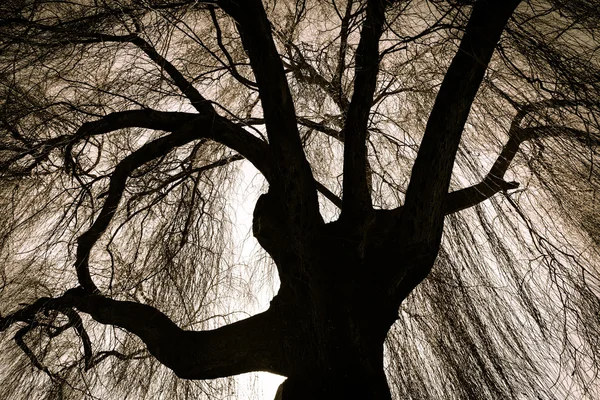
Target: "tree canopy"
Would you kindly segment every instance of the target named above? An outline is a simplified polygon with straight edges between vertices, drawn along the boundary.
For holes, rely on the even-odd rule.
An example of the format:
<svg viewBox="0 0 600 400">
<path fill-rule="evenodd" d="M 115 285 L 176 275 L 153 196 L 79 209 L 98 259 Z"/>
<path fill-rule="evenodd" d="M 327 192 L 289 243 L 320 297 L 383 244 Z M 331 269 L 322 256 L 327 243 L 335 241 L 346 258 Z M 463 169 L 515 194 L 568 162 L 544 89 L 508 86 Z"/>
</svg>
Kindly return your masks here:
<svg viewBox="0 0 600 400">
<path fill-rule="evenodd" d="M 101 398 L 241 398 L 231 377 L 256 370 L 288 376 L 279 394 L 283 398 L 343 398 L 343 392 L 373 399 L 529 399 L 600 398 L 600 170 L 600 8 L 595 0 L 3 0 L 0 13 L 0 398 Z"/>
</svg>

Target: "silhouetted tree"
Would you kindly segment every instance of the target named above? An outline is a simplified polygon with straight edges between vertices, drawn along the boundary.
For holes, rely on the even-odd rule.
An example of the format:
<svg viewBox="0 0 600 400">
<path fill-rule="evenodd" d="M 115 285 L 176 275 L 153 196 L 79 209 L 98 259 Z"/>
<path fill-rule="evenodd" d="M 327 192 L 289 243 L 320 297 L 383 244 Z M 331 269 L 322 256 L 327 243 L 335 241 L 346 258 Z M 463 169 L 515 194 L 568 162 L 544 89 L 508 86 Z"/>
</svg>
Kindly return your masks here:
<svg viewBox="0 0 600 400">
<path fill-rule="evenodd" d="M 4 0 L 0 6 L 0 166 L 1 343 L 0 398 L 185 398 L 239 396 L 232 381 L 211 379 L 264 370 L 288 377 L 277 395 L 282 399 L 506 399 L 599 398 L 600 287 L 597 149 L 600 141 L 600 8 L 595 0 L 390 0 Z M 252 176 L 252 165 L 259 177 L 251 229 L 263 252 L 241 248 L 239 209 L 254 197 L 239 190 Z M 279 289 L 262 311 L 246 318 L 260 284 L 269 287 L 269 276 L 278 276 Z"/>
</svg>

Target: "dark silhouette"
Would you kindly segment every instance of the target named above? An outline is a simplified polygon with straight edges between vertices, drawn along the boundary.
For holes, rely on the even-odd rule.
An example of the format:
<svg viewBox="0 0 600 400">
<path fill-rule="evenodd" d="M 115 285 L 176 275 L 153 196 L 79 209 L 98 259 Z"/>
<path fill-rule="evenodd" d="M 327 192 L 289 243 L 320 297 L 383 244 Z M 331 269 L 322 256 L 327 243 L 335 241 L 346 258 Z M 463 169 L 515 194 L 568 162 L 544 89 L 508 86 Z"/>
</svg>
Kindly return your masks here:
<svg viewBox="0 0 600 400">
<path fill-rule="evenodd" d="M 263 370 L 288 377 L 277 394 L 281 399 L 594 398 L 599 394 L 598 208 L 600 123 L 600 11 L 595 1 L 531 0 L 425 1 L 344 0 L 212 1 L 173 0 L 9 0 L 0 5 L 0 123 L 1 206 L 1 398 L 134 398 L 220 396 L 230 389 L 225 381 L 195 382 Z M 229 315 L 220 301 L 235 295 L 234 273 L 229 264 L 234 225 L 229 217 L 238 205 L 230 196 L 246 159 L 267 181 L 253 211 L 252 233 L 264 251 L 259 271 L 274 265 L 281 283 L 267 310 L 252 316 Z"/>
</svg>

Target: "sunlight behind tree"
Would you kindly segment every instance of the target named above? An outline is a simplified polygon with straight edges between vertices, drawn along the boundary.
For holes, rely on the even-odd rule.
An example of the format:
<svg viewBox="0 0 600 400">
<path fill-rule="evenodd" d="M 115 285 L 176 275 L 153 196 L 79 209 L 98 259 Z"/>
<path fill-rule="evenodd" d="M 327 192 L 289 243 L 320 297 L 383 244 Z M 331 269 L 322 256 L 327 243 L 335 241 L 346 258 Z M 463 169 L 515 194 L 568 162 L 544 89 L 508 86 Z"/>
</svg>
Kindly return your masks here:
<svg viewBox="0 0 600 400">
<path fill-rule="evenodd" d="M 594 0 L 244 0 L 6 0 L 0 4 L 0 351 L 0 397 L 13 399 L 146 398 L 262 398 L 259 382 L 281 382 L 281 400 L 350 398 L 381 399 L 600 398 L 600 342 L 600 240 L 598 150 L 600 140 L 600 9 Z M 256 371 L 273 373 L 256 379 Z"/>
</svg>

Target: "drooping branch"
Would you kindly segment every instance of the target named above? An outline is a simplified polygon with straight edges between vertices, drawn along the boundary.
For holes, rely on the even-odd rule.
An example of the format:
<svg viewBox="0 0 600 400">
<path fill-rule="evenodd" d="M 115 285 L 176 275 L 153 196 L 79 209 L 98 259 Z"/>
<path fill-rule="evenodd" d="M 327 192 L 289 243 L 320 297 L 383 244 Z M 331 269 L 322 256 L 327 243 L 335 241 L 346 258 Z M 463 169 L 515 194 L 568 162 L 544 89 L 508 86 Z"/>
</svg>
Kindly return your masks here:
<svg viewBox="0 0 600 400">
<path fill-rule="evenodd" d="M 238 152 L 247 159 L 268 179 L 272 177 L 271 162 L 268 153 L 268 144 L 246 131 L 240 126 L 215 113 L 211 113 L 203 118 L 197 114 L 181 112 L 167 112 L 148 109 L 141 110 L 131 110 L 111 113 L 97 120 L 84 123 L 74 135 L 67 135 L 52 139 L 52 143 L 44 142 L 46 147 L 52 145 L 56 147 L 66 144 L 66 153 L 69 157 L 73 147 L 81 140 L 91 136 L 103 134 L 127 128 L 144 128 L 159 131 L 174 132 L 183 126 L 195 120 L 200 131 L 201 137 L 211 139 L 224 145 Z"/>
<path fill-rule="evenodd" d="M 131 110 L 111 113 L 97 120 L 85 123 L 79 128 L 75 134 L 61 137 L 56 139 L 56 147 L 66 142 L 65 153 L 65 161 L 67 169 L 74 172 L 74 164 L 71 154 L 74 146 L 83 139 L 94 136 L 112 132 L 117 130 L 135 127 L 172 132 L 178 128 L 183 124 L 192 120 L 196 115 L 187 113 L 177 112 L 165 112 L 148 109 L 143 109 L 139 110 Z"/>
<path fill-rule="evenodd" d="M 516 182 L 506 182 L 504 177 L 522 143 L 532 140 L 554 137 L 563 137 L 578 141 L 588 146 L 600 146 L 600 133 L 591 132 L 565 126 L 552 125 L 524 127 L 520 126 L 525 117 L 531 113 L 551 109 L 576 106 L 573 101 L 552 99 L 517 107 L 519 111 L 513 119 L 509 132 L 509 139 L 503 147 L 501 152 L 487 175 L 480 183 L 448 194 L 445 203 L 445 215 L 469 208 L 486 200 L 499 192 L 517 188 L 520 185 Z"/>
<path fill-rule="evenodd" d="M 130 42 L 138 47 L 153 61 L 163 70 L 165 71 L 182 93 L 186 96 L 197 111 L 201 113 L 210 113 L 215 111 L 211 103 L 205 98 L 199 92 L 183 75 L 174 65 L 157 52 L 155 48 L 142 38 L 134 34 Z"/>
<path fill-rule="evenodd" d="M 404 223 L 413 241 L 433 244 L 436 248 L 442 231 L 446 199 L 455 157 L 463 130 L 473 101 L 482 81 L 489 62 L 506 24 L 521 0 L 498 1 L 494 0 L 480 0 L 475 3 L 458 51 L 451 63 L 442 83 L 428 121 L 423 139 L 413 168 L 410 182 L 407 191 L 403 215 Z"/>
<path fill-rule="evenodd" d="M 88 41 L 117 42 L 132 43 L 145 53 L 156 65 L 170 77 L 175 85 L 190 102 L 195 109 L 201 113 L 213 113 L 214 109 L 211 103 L 205 98 L 200 93 L 183 75 L 175 66 L 161 55 L 158 52 L 151 44 L 136 34 L 121 36 L 117 36 L 102 34 L 90 34 Z"/>
<path fill-rule="evenodd" d="M 227 66 L 233 77 L 241 83 L 250 88 L 254 89 L 257 87 L 256 83 L 251 81 L 240 74 L 236 67 L 236 64 L 233 59 L 231 55 L 223 43 L 222 36 L 222 32 L 215 11 L 214 7 L 209 7 L 209 12 L 211 16 L 211 19 L 215 28 L 217 44 L 227 60 L 227 64 L 223 64 Z"/>
<path fill-rule="evenodd" d="M 41 24 L 41 23 L 29 21 L 22 18 L 11 19 L 11 23 L 28 27 L 44 32 L 48 32 L 57 36 L 58 44 L 62 44 L 67 45 L 79 43 L 83 44 L 111 42 L 124 43 L 130 43 L 136 46 L 141 50 L 163 71 L 169 76 L 175 85 L 191 103 L 197 111 L 203 113 L 214 111 L 211 103 L 205 98 L 200 93 L 183 75 L 175 66 L 158 52 L 152 44 L 140 37 L 139 32 L 126 35 L 115 35 L 98 32 L 88 31 L 75 24 L 64 23 L 59 26 Z"/>
<path fill-rule="evenodd" d="M 254 371 L 266 371 L 281 374 L 289 372 L 285 357 L 281 352 L 285 328 L 282 328 L 282 314 L 275 308 L 241 321 L 214 330 L 202 331 L 189 331 L 181 329 L 169 318 L 154 307 L 130 301 L 120 301 L 107 298 L 101 295 L 87 295 L 85 290 L 78 288 L 69 290 L 62 296 L 55 298 L 40 298 L 35 302 L 18 310 L 4 318 L 0 318 L 0 331 L 4 331 L 14 323 L 24 322 L 28 325 L 20 330 L 17 338 L 23 342 L 23 337 L 35 323 L 37 314 L 50 310 L 59 310 L 68 316 L 73 327 L 77 329 L 83 341 L 86 354 L 86 366 L 92 367 L 99 362 L 93 362 L 89 340 L 79 325 L 80 318 L 74 309 L 87 313 L 97 322 L 122 328 L 139 337 L 147 347 L 149 352 L 160 362 L 175 372 L 179 377 L 187 379 L 209 379 L 234 375 Z M 39 368 L 47 371 L 28 347 L 28 355 Z"/>
<path fill-rule="evenodd" d="M 572 128 L 560 126 L 542 126 L 538 127 L 515 128 L 513 134 L 503 148 L 499 156 L 486 177 L 479 183 L 470 187 L 452 192 L 447 195 L 445 206 L 445 215 L 449 214 L 469 208 L 486 200 L 499 192 L 517 188 L 520 185 L 516 182 L 508 182 L 504 180 L 504 176 L 522 143 L 530 140 L 547 138 L 552 137 L 563 137 L 579 141 L 586 145 L 600 146 L 600 133 L 592 133 Z"/>
<path fill-rule="evenodd" d="M 372 207 L 369 186 L 367 180 L 367 150 L 366 143 L 369 115 L 376 87 L 379 67 L 379 40 L 383 31 L 385 16 L 386 1 L 380 0 L 372 0 L 368 2 L 356 56 L 354 91 L 349 106 L 343 133 L 345 140 L 344 144 L 343 185 L 343 206 L 340 218 L 352 218 L 356 216 L 365 214 Z"/>
<path fill-rule="evenodd" d="M 41 363 L 38 358 L 25 341 L 25 335 L 31 331 L 34 325 L 30 324 L 18 330 L 14 336 L 14 339 L 16 343 L 23 352 L 29 359 L 35 368 L 39 369 L 47 374 L 52 378 L 52 374 L 48 368 Z"/>
<path fill-rule="evenodd" d="M 107 197 L 99 214 L 90 228 L 78 238 L 77 254 L 75 266 L 79 282 L 82 287 L 91 293 L 99 291 L 91 277 L 89 269 L 89 256 L 94 245 L 106 230 L 116 211 L 123 194 L 127 180 L 133 171 L 150 161 L 166 154 L 175 148 L 201 138 L 210 138 L 238 151 L 249 159 L 260 170 L 264 173 L 267 179 L 271 178 L 269 158 L 265 156 L 266 144 L 224 118 L 213 115 L 188 117 L 193 114 L 177 113 L 181 118 L 179 128 L 172 133 L 148 143 L 126 157 L 118 164 L 111 176 Z M 167 127 L 174 128 L 171 124 L 160 124 L 153 127 Z M 116 128 L 117 124 L 110 127 Z"/>
</svg>

